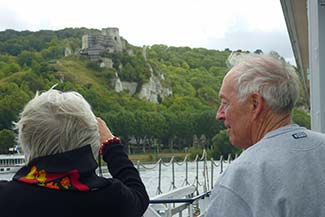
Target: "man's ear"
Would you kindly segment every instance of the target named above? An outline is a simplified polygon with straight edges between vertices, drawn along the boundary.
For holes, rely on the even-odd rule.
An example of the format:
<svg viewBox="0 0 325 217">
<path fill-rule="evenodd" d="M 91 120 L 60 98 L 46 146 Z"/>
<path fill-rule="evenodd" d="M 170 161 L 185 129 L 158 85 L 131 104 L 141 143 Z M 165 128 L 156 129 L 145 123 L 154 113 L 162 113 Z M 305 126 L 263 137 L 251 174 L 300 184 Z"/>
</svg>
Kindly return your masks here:
<svg viewBox="0 0 325 217">
<path fill-rule="evenodd" d="M 265 101 L 264 103 L 264 98 L 258 93 L 252 93 L 250 96 L 251 106 L 252 110 L 251 110 L 253 114 L 253 118 L 256 119 L 261 113 L 263 109 L 264 105 Z"/>
</svg>

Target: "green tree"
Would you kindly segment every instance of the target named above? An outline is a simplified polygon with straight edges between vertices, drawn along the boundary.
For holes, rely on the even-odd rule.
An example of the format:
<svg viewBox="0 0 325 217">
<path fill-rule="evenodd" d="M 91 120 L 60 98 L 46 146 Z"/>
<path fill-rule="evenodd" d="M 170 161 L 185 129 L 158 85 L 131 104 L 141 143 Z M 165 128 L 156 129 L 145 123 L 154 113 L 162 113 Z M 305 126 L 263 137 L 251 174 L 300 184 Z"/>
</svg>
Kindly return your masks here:
<svg viewBox="0 0 325 217">
<path fill-rule="evenodd" d="M 36 58 L 34 52 L 27 51 L 23 51 L 18 55 L 17 60 L 18 64 L 22 67 L 25 66 L 30 67 L 32 64 L 34 59 Z"/>
<path fill-rule="evenodd" d="M 135 122 L 135 118 L 133 113 L 128 111 L 122 111 L 117 113 L 116 113 L 114 117 L 110 120 L 109 121 L 110 123 L 113 122 L 112 124 L 112 128 L 114 133 L 115 134 L 123 139 L 124 142 L 128 143 L 129 140 L 133 134 L 136 130 Z"/>
<path fill-rule="evenodd" d="M 170 120 L 171 126 L 169 124 L 169 128 L 170 126 L 172 130 L 171 138 L 173 138 L 174 147 L 178 148 L 176 149 L 181 149 L 187 147 L 188 149 L 191 145 L 193 141 L 192 142 L 192 137 L 195 131 L 195 124 L 194 117 L 193 113 L 187 112 L 179 112 L 175 115 L 173 120 Z"/>
<path fill-rule="evenodd" d="M 196 125 L 195 132 L 199 135 L 205 135 L 206 139 L 206 143 L 207 147 L 204 147 L 210 149 L 212 145 L 211 139 L 221 130 L 224 129 L 223 124 L 219 121 L 216 120 L 216 115 L 215 111 L 211 110 L 206 110 L 195 115 L 195 119 Z"/>
<path fill-rule="evenodd" d="M 240 153 L 241 150 L 238 148 L 230 144 L 228 136 L 226 130 L 223 130 L 214 136 L 212 140 L 214 149 L 213 150 L 212 154 L 215 159 L 221 158 L 220 157 L 221 155 L 225 158 L 230 154 Z"/>
<path fill-rule="evenodd" d="M 157 141 L 160 145 L 160 142 L 162 139 L 167 130 L 167 123 L 165 118 L 161 113 L 157 112 L 150 112 L 148 113 L 149 119 L 149 123 L 150 127 L 147 132 L 147 135 L 146 135 L 149 140 L 151 144 L 155 144 L 155 140 L 159 140 Z"/>
<path fill-rule="evenodd" d="M 294 108 L 293 111 L 292 115 L 293 117 L 293 122 L 301 126 L 305 127 L 309 129 L 311 128 L 310 117 L 309 113 L 308 113 L 303 110 L 298 108 Z"/>
<path fill-rule="evenodd" d="M 17 120 L 18 114 L 22 109 L 24 105 L 28 100 L 29 96 L 14 83 L 9 83 L 4 85 L 0 85 L 0 130 L 3 129 L 10 129 L 12 126 L 12 122 Z"/>
<path fill-rule="evenodd" d="M 142 149 L 145 154 L 146 150 L 144 141 L 146 135 L 146 131 L 150 128 L 149 121 L 149 117 L 148 117 L 146 112 L 142 111 L 137 111 L 134 113 L 135 119 L 135 125 L 137 126 L 137 130 L 133 132 L 135 134 L 133 134 L 136 140 L 138 146 L 142 140 Z"/>
<path fill-rule="evenodd" d="M 9 148 L 11 148 L 15 146 L 16 144 L 16 135 L 14 131 L 7 129 L 2 129 L 4 130 L 0 130 L 0 153 L 4 154 L 8 154 L 9 152 Z"/>
</svg>

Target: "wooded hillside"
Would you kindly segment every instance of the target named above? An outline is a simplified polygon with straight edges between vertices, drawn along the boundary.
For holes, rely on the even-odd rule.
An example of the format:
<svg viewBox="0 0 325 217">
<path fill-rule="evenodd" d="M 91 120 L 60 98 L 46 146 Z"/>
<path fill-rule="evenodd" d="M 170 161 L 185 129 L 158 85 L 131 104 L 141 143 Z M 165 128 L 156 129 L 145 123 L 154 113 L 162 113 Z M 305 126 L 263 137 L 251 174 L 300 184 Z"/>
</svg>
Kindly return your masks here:
<svg viewBox="0 0 325 217">
<path fill-rule="evenodd" d="M 96 32 L 100 30 L 80 28 L 76 29 L 69 28 L 57 31 L 42 31 L 36 32 L 7 30 L 0 33 L 0 152 L 7 153 L 9 147 L 15 146 L 15 133 L 12 122 L 16 121 L 25 104 L 34 96 L 36 91 L 45 91 L 57 83 L 56 89 L 67 91 L 79 91 L 91 105 L 96 115 L 100 116 L 105 119 L 115 135 L 121 136 L 125 144 L 129 144 L 130 152 L 143 151 L 148 149 L 183 150 L 187 148 L 195 149 L 206 148 L 212 150 L 214 156 L 236 151 L 228 142 L 222 123 L 215 120 L 215 113 L 219 104 L 218 93 L 222 80 L 227 70 L 226 61 L 231 51 L 227 49 L 223 51 L 184 47 L 170 47 L 166 45 L 155 45 L 145 48 L 146 56 L 142 55 L 145 49 L 128 44 L 128 50 L 133 52 L 108 53 L 103 56 L 111 58 L 114 64 L 112 68 L 101 68 L 99 64 L 76 54 L 81 47 L 81 38 L 86 33 Z M 172 94 L 163 99 L 159 99 L 157 104 L 139 98 L 140 87 L 149 81 L 151 74 L 161 77 L 160 81 L 163 86 L 172 90 Z M 135 94 L 130 95 L 128 91 L 116 92 L 114 88 L 114 80 L 117 74 L 122 81 L 137 82 L 138 86 Z M 310 128 L 309 115 L 302 110 L 297 108 L 294 113 L 295 122 Z M 72 51 L 73 55 L 65 56 L 66 49 Z"/>
</svg>

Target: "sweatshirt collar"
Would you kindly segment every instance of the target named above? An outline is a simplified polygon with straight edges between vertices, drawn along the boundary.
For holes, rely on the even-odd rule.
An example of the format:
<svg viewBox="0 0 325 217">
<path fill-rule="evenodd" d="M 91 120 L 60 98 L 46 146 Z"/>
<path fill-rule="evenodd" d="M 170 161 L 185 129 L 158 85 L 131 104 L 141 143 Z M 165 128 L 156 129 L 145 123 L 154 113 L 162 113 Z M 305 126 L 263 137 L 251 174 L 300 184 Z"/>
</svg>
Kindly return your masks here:
<svg viewBox="0 0 325 217">
<path fill-rule="evenodd" d="M 59 190 L 86 191 L 96 190 L 106 184 L 106 179 L 102 177 L 98 177 L 95 172 L 95 171 L 98 166 L 96 160 L 94 159 L 90 144 L 77 149 L 52 155 L 36 158 L 31 161 L 17 172 L 13 178 L 14 180 L 37 186 Z"/>
<path fill-rule="evenodd" d="M 298 126 L 300 125 L 294 124 L 291 124 L 284 126 L 269 132 L 263 137 L 263 139 L 267 139 L 273 137 L 293 131 L 299 129 L 305 129 L 305 128 Z"/>
</svg>

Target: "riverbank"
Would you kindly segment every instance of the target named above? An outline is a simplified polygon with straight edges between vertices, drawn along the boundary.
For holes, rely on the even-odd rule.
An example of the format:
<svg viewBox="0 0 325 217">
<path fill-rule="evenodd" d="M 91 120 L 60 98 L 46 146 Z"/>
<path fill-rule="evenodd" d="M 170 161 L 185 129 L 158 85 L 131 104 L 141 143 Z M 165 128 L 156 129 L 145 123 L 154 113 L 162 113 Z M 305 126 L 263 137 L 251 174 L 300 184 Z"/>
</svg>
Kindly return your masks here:
<svg viewBox="0 0 325 217">
<path fill-rule="evenodd" d="M 142 162 L 143 163 L 153 163 L 160 159 L 161 158 L 165 160 L 169 160 L 170 159 L 174 156 L 177 160 L 183 160 L 186 156 L 186 155 L 190 153 L 180 152 L 168 152 L 164 153 L 148 153 L 130 154 L 129 156 L 130 160 L 134 163 L 135 163 L 138 161 Z"/>
</svg>

